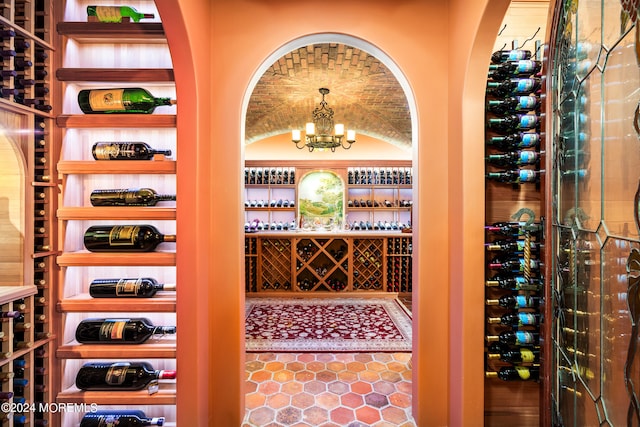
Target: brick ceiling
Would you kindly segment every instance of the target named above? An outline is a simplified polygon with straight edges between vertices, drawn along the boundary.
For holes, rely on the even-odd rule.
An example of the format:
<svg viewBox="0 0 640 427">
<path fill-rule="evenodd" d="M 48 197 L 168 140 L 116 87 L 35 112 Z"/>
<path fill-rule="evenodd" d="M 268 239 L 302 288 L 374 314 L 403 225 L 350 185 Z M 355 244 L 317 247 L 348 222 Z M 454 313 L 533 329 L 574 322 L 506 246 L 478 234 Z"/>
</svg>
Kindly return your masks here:
<svg viewBox="0 0 640 427">
<path fill-rule="evenodd" d="M 250 143 L 269 137 L 285 133 L 290 134 L 292 129 L 304 130 L 305 123 L 311 121 L 312 112 L 318 105 L 322 97 L 318 90 L 323 86 L 331 91 L 325 98 L 329 107 L 334 109 L 334 123 L 343 123 L 347 129 L 354 129 L 357 133 L 380 139 L 401 147 L 411 147 L 411 124 L 407 99 L 397 80 L 388 68 L 370 54 L 354 47 L 333 43 L 308 45 L 288 53 L 267 69 L 257 84 L 249 101 L 246 120 L 246 142 Z"/>
</svg>

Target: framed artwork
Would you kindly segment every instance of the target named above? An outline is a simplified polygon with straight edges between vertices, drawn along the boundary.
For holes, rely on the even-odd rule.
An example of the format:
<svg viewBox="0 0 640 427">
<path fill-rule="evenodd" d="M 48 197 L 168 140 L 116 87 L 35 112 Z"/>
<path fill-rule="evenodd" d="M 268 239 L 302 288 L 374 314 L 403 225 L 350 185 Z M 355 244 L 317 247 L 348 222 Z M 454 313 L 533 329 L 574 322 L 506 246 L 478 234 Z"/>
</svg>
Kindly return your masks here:
<svg viewBox="0 0 640 427">
<path fill-rule="evenodd" d="M 298 216 L 300 220 L 299 226 L 304 230 L 341 230 L 344 217 L 344 183 L 340 176 L 333 172 L 329 171 L 312 171 L 303 176 L 298 185 Z"/>
</svg>

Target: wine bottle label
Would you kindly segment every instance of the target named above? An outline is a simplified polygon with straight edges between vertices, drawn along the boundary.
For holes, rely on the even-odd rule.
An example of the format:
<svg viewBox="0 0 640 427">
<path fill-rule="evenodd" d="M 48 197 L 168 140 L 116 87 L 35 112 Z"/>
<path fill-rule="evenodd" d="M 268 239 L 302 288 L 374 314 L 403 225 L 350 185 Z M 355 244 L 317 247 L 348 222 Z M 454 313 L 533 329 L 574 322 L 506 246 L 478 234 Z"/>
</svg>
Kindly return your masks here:
<svg viewBox="0 0 640 427">
<path fill-rule="evenodd" d="M 527 58 L 529 52 L 528 51 L 520 50 L 512 50 L 508 53 L 507 60 L 508 61 L 518 61 L 523 60 Z"/>
<path fill-rule="evenodd" d="M 519 171 L 518 178 L 520 182 L 531 182 L 535 181 L 536 177 L 535 171 L 533 170 L 528 170 L 524 169 Z"/>
<path fill-rule="evenodd" d="M 156 379 L 150 381 L 147 388 L 149 396 L 150 395 L 157 393 L 159 390 L 159 381 Z"/>
<path fill-rule="evenodd" d="M 536 126 L 538 122 L 538 119 L 536 115 L 532 114 L 525 114 L 520 117 L 520 125 L 519 123 L 520 128 L 525 129 L 530 129 Z"/>
<path fill-rule="evenodd" d="M 535 343 L 535 339 L 534 335 L 529 332 L 523 331 L 517 331 L 515 332 L 516 338 L 516 344 L 519 345 L 529 344 L 533 344 Z"/>
<path fill-rule="evenodd" d="M 530 164 L 535 162 L 538 158 L 537 153 L 534 151 L 521 151 L 519 154 L 519 159 L 518 161 L 522 164 Z"/>
<path fill-rule="evenodd" d="M 531 375 L 530 370 L 526 367 L 520 366 L 516 366 L 514 367 L 519 377 L 524 380 L 528 380 L 529 379 Z"/>
<path fill-rule="evenodd" d="M 537 323 L 537 319 L 535 315 L 531 313 L 525 313 L 522 312 L 518 313 L 518 320 L 520 325 L 536 325 Z"/>
<path fill-rule="evenodd" d="M 97 90 L 91 90 L 89 94 L 89 103 L 93 111 L 124 111 L 126 110 L 123 98 L 124 93 L 124 89 L 101 89 Z"/>
<path fill-rule="evenodd" d="M 102 341 L 115 341 L 124 339 L 124 329 L 129 319 L 106 319 L 100 327 L 99 338 Z"/>
<path fill-rule="evenodd" d="M 521 96 L 518 100 L 518 106 L 517 108 L 521 110 L 529 110 L 535 108 L 537 104 L 537 98 L 534 96 Z"/>
<path fill-rule="evenodd" d="M 533 300 L 529 297 L 525 295 L 517 295 L 515 296 L 516 302 L 516 307 L 522 308 L 531 307 L 533 306 Z"/>
<path fill-rule="evenodd" d="M 538 146 L 536 145 L 538 144 L 540 139 L 539 134 L 535 133 L 523 133 L 521 136 L 521 144 L 518 146 L 525 148 Z"/>
<path fill-rule="evenodd" d="M 531 92 L 533 89 L 536 83 L 534 79 L 519 79 L 517 82 L 516 88 L 516 92 L 522 93 L 527 92 Z M 92 106 L 93 108 L 93 103 Z"/>
<path fill-rule="evenodd" d="M 118 386 L 123 384 L 126 378 L 127 371 L 131 364 L 127 362 L 118 362 L 110 365 L 110 366 L 105 376 L 105 382 L 106 384 Z"/>
<path fill-rule="evenodd" d="M 118 426 L 119 422 L 119 417 L 115 415 L 100 415 L 97 421 L 97 426 L 100 427 L 114 427 Z"/>
<path fill-rule="evenodd" d="M 114 226 L 111 230 L 109 234 L 109 246 L 130 246 L 134 245 L 137 236 L 140 229 L 140 226 L 125 225 L 127 226 Z"/>
<path fill-rule="evenodd" d="M 514 74 L 520 74 L 531 73 L 535 70 L 537 66 L 536 61 L 532 60 L 531 60 L 521 59 L 523 60 L 518 60 L 517 65 L 514 71 Z"/>
<path fill-rule="evenodd" d="M 115 290 L 116 296 L 129 296 L 133 295 L 134 296 L 138 295 L 139 291 L 142 281 L 141 279 L 120 279 L 116 285 Z"/>
<path fill-rule="evenodd" d="M 121 22 L 122 18 L 122 15 L 120 11 L 120 7 L 108 6 L 95 6 L 95 15 L 100 22 Z"/>
<path fill-rule="evenodd" d="M 521 349 L 520 352 L 522 362 L 527 363 L 531 363 L 535 361 L 535 356 L 533 352 L 529 349 Z"/>
<path fill-rule="evenodd" d="M 120 144 L 107 144 L 101 143 L 103 144 L 97 144 L 94 150 L 94 155 L 97 160 L 109 160 L 116 157 L 120 154 Z"/>
</svg>

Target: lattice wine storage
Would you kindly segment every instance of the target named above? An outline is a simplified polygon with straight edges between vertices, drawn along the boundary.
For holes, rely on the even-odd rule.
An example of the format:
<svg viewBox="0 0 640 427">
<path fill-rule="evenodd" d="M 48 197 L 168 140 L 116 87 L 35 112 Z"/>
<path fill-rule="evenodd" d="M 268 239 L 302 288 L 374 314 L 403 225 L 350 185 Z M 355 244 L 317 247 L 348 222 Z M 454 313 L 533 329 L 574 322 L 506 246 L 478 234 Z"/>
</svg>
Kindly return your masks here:
<svg viewBox="0 0 640 427">
<path fill-rule="evenodd" d="M 260 276 L 261 278 L 260 284 L 261 290 L 291 290 L 291 241 L 288 239 L 265 239 L 260 240 L 260 248 L 261 270 Z"/>
<path fill-rule="evenodd" d="M 353 290 L 383 290 L 384 267 L 382 254 L 384 253 L 384 239 L 366 239 L 356 238 L 353 242 Z"/>
</svg>

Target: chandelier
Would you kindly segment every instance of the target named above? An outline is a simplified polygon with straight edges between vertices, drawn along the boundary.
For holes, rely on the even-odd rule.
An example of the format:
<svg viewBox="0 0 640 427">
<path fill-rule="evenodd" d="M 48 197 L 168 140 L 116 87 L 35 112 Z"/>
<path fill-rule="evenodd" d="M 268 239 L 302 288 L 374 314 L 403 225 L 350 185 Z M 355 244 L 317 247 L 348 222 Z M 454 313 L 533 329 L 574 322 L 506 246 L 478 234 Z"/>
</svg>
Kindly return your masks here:
<svg viewBox="0 0 640 427">
<path fill-rule="evenodd" d="M 345 138 L 345 128 L 343 124 L 334 124 L 333 116 L 334 114 L 333 109 L 329 108 L 324 96 L 330 92 L 328 88 L 320 88 L 319 91 L 322 95 L 322 100 L 319 107 L 315 108 L 313 112 L 313 122 L 307 123 L 305 129 L 305 138 L 304 142 L 301 146 L 301 130 L 292 130 L 292 140 L 298 149 L 308 148 L 311 153 L 315 149 L 321 150 L 330 149 L 333 153 L 338 146 L 348 150 L 355 141 L 356 134 L 354 130 L 348 130 Z M 335 132 L 331 136 L 331 130 Z"/>
</svg>

